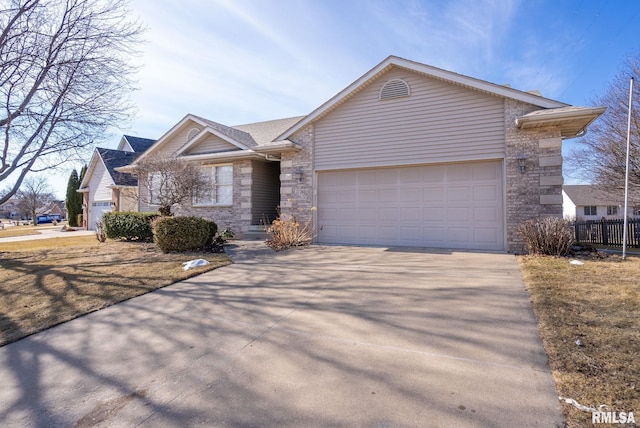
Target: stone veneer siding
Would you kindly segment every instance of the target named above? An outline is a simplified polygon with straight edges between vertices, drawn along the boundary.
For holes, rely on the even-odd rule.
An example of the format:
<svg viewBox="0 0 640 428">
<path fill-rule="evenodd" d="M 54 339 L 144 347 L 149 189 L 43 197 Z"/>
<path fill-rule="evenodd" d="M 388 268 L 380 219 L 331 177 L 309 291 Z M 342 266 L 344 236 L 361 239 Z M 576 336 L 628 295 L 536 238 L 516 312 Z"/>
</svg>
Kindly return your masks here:
<svg viewBox="0 0 640 428">
<path fill-rule="evenodd" d="M 251 197 L 252 175 L 251 160 L 241 160 L 232 162 L 233 168 L 233 204 L 230 206 L 214 206 L 204 207 L 190 206 L 187 210 L 177 207 L 173 210 L 176 215 L 185 215 L 203 217 L 215 221 L 218 226 L 218 230 L 223 230 L 230 227 L 237 237 L 242 237 L 243 232 L 247 232 L 251 223 Z M 228 164 L 228 162 L 219 164 Z"/>
<path fill-rule="evenodd" d="M 517 231 L 518 226 L 524 221 L 552 216 L 562 217 L 562 186 L 563 182 L 562 169 L 561 138 L 560 129 L 556 126 L 531 130 L 520 130 L 515 125 L 515 118 L 538 109 L 536 107 L 507 99 L 505 103 L 505 124 L 506 206 L 507 252 L 520 253 L 525 251 L 523 240 Z M 519 153 L 527 156 L 525 174 L 520 172 L 517 157 Z"/>
<path fill-rule="evenodd" d="M 313 191 L 315 178 L 313 168 L 314 131 L 313 124 L 309 125 L 298 131 L 289 139 L 304 148 L 298 152 L 286 152 L 281 154 L 280 170 L 281 192 L 280 209 L 281 213 L 293 215 L 302 223 L 313 221 L 313 210 L 314 198 Z M 294 171 L 299 167 L 302 172 L 302 182 L 299 182 Z"/>
</svg>

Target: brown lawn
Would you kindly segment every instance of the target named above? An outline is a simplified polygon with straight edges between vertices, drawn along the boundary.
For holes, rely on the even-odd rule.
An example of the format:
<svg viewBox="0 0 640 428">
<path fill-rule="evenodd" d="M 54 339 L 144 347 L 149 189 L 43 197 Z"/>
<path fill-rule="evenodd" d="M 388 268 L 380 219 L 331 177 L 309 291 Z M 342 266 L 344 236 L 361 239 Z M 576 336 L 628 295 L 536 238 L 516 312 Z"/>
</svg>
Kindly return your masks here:
<svg viewBox="0 0 640 428">
<path fill-rule="evenodd" d="M 232 263 L 225 255 L 208 253 L 162 254 L 154 244 L 130 243 L 111 241 L 101 244 L 92 236 L 70 237 L 8 243 L 0 243 L 0 346 L 55 325 L 196 275 Z M 205 258 L 211 265 L 184 271 L 180 263 L 197 258 Z"/>
<path fill-rule="evenodd" d="M 571 265 L 568 258 L 539 257 L 527 256 L 519 259 L 524 278 L 530 293 L 559 396 L 575 399 L 578 403 L 591 407 L 606 405 L 605 411 L 634 412 L 636 422 L 640 422 L 640 258 L 632 258 L 622 261 L 620 257 L 614 256 L 601 260 L 585 260 L 582 266 Z M 579 410 L 567 404 L 562 405 L 569 427 L 591 426 L 591 413 Z M 575 343 L 580 340 L 582 347 Z"/>
</svg>

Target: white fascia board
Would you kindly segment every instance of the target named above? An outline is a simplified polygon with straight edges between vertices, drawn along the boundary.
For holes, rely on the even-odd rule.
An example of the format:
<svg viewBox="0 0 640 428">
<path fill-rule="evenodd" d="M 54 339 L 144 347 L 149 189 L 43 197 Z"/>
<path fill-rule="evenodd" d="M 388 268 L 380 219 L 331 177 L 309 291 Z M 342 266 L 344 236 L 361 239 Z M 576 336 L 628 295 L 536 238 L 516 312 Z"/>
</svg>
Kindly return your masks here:
<svg viewBox="0 0 640 428">
<path fill-rule="evenodd" d="M 206 134 L 211 134 L 220 138 L 225 141 L 242 150 L 250 150 L 250 148 L 243 144 L 238 142 L 213 128 L 205 125 L 205 128 L 201 131 L 186 144 L 177 152 L 176 151 L 176 156 L 180 156 L 189 148 L 196 144 L 198 140 Z"/>
<path fill-rule="evenodd" d="M 273 143 L 269 143 L 255 147 L 253 150 L 259 153 L 272 154 L 277 154 L 282 152 L 293 151 L 298 151 L 303 150 L 301 146 L 288 140 L 283 140 Z"/>
<path fill-rule="evenodd" d="M 164 134 L 152 145 L 137 158 L 132 165 L 136 164 L 141 160 L 146 157 L 151 153 L 158 149 L 172 134 L 189 120 L 193 121 L 197 123 L 204 128 L 207 126 L 203 121 L 196 117 L 191 114 L 188 114 Z"/>
</svg>

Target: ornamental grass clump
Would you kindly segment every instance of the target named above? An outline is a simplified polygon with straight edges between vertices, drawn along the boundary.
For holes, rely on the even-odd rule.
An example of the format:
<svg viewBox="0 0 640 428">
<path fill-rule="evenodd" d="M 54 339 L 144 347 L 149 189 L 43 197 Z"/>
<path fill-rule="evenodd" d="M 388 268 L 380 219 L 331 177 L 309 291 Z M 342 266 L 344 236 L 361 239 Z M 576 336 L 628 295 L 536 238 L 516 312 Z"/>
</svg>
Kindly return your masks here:
<svg viewBox="0 0 640 428">
<path fill-rule="evenodd" d="M 304 246 L 310 244 L 313 238 L 313 228 L 310 220 L 304 223 L 299 222 L 294 215 L 286 214 L 281 213 L 272 223 L 267 231 L 271 237 L 265 242 L 272 248 L 277 251 L 292 247 Z"/>
<path fill-rule="evenodd" d="M 575 242 L 574 232 L 570 221 L 561 218 L 553 217 L 550 217 L 538 220 L 529 220 L 522 223 L 518 228 L 518 232 L 522 237 L 529 253 L 535 255 L 567 256 Z"/>
</svg>

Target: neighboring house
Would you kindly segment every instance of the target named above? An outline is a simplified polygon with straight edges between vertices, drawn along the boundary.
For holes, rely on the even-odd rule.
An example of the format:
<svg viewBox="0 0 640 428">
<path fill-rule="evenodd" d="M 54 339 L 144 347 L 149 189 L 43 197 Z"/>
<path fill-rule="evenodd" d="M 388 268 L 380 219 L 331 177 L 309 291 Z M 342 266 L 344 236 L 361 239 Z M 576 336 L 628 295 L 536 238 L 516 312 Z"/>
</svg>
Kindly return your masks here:
<svg viewBox="0 0 640 428">
<path fill-rule="evenodd" d="M 47 210 L 42 214 L 49 215 L 59 215 L 65 220 L 67 215 L 65 201 L 52 201 L 50 206 L 48 210 Z"/>
<path fill-rule="evenodd" d="M 565 185 L 562 192 L 563 198 L 563 214 L 565 218 L 582 220 L 620 219 L 624 218 L 624 198 L 607 193 L 592 185 Z M 640 215 L 640 207 L 635 207 L 630 205 L 628 209 L 628 217 L 635 217 Z"/>
<path fill-rule="evenodd" d="M 259 228 L 263 219 L 273 220 L 277 205 L 282 213 L 293 214 L 301 221 L 314 222 L 318 243 L 432 247 L 522 252 L 523 244 L 516 227 L 526 219 L 562 215 L 562 140 L 583 135 L 588 125 L 603 112 L 604 108 L 575 107 L 540 96 L 537 92 L 524 92 L 400 58 L 390 56 L 307 116 L 229 127 L 191 114 L 184 117 L 136 160 L 155 154 L 174 155 L 197 164 L 212 178 L 212 194 L 173 211 L 208 217 L 240 234 Z M 157 207 L 140 205 L 140 210 L 153 210 Z M 118 171 L 133 171 L 135 163 Z"/>
<path fill-rule="evenodd" d="M 83 221 L 85 229 L 94 230 L 96 222 L 100 221 L 104 212 L 119 211 L 138 211 L 137 190 L 137 179 L 129 174 L 120 173 L 116 168 L 128 165 L 134 161 L 138 156 L 153 144 L 156 140 L 129 136 L 123 136 L 117 149 L 96 148 L 93 154 L 78 191 L 83 193 Z"/>
</svg>

